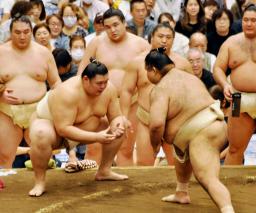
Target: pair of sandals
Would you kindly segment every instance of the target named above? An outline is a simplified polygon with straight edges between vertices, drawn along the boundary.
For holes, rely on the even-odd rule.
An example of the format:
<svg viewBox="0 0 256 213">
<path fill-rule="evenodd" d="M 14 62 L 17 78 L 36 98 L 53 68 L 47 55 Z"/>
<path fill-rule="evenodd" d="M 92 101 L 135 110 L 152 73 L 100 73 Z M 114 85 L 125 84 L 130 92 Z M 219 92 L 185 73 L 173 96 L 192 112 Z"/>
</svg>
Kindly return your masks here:
<svg viewBox="0 0 256 213">
<path fill-rule="evenodd" d="M 87 159 L 84 159 L 84 160 L 69 162 L 66 163 L 65 168 L 64 167 L 65 172 L 70 173 L 78 172 L 84 170 L 90 169 L 92 168 L 96 168 L 97 166 L 97 165 L 96 161 Z"/>
</svg>

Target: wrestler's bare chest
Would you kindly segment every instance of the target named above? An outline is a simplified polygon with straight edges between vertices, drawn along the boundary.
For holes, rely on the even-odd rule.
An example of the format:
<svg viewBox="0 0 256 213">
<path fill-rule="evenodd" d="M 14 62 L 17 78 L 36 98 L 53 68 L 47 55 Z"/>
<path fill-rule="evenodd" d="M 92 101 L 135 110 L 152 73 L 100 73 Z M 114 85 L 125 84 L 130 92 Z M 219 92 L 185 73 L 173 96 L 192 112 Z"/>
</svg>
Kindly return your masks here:
<svg viewBox="0 0 256 213">
<path fill-rule="evenodd" d="M 39 81 L 46 80 L 47 76 L 47 71 L 48 69 L 46 61 L 38 56 L 36 57 L 31 55 L 27 56 L 16 56 L 18 55 L 7 54 L 7 55 L 1 58 L 0 61 L 0 77 L 6 82 L 10 81 L 16 77 L 25 76 L 32 78 Z"/>
<path fill-rule="evenodd" d="M 125 69 L 131 60 L 136 57 L 139 53 L 140 52 L 138 48 L 135 48 L 127 44 L 127 45 L 118 46 L 114 46 L 108 45 L 99 47 L 97 50 L 96 54 L 96 58 L 103 63 L 109 68 L 107 69 Z"/>
<path fill-rule="evenodd" d="M 246 63 L 246 62 L 250 62 L 253 64 L 255 64 L 255 69 L 256 67 L 256 42 L 236 42 L 230 47 L 229 52 L 230 55 L 229 60 L 229 67 L 232 69 L 234 69 Z"/>
</svg>

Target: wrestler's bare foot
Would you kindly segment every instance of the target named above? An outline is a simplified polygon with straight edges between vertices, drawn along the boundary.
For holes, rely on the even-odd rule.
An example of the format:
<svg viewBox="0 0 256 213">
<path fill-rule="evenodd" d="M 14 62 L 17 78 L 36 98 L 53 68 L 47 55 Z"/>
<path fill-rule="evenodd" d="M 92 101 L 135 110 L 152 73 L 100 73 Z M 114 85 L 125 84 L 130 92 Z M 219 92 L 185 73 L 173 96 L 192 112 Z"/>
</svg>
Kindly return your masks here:
<svg viewBox="0 0 256 213">
<path fill-rule="evenodd" d="M 103 173 L 97 172 L 95 176 L 95 180 L 100 181 L 109 180 L 118 181 L 123 180 L 127 180 L 128 178 L 128 176 L 126 175 L 116 173 L 112 171 L 111 171 L 107 173 Z"/>
<path fill-rule="evenodd" d="M 172 194 L 168 196 L 162 198 L 162 201 L 169 202 L 171 202 L 183 204 L 189 204 L 191 201 L 189 196 L 187 192 L 183 192 L 179 191 L 174 194 Z"/>
<path fill-rule="evenodd" d="M 29 196 L 35 197 L 39 197 L 40 196 L 45 192 L 45 183 L 36 183 L 33 189 L 29 192 Z"/>
</svg>

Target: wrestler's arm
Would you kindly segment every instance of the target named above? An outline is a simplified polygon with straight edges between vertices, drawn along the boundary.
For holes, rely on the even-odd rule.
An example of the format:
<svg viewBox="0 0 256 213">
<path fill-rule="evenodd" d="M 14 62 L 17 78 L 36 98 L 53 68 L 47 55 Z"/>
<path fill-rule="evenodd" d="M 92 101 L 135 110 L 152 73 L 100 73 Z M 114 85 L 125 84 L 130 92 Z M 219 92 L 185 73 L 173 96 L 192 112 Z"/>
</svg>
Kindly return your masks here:
<svg viewBox="0 0 256 213">
<path fill-rule="evenodd" d="M 56 89 L 51 91 L 49 98 L 49 108 L 52 115 L 55 128 L 57 132 L 61 137 L 80 142 L 88 144 L 93 143 L 97 141 L 102 142 L 99 137 L 99 133 L 87 131 L 80 129 L 74 125 L 77 114 L 79 98 L 79 96 L 76 91 L 71 91 L 60 86 Z"/>
<path fill-rule="evenodd" d="M 137 65 L 136 67 L 135 62 L 132 62 L 128 67 L 122 82 L 122 86 L 120 94 L 120 104 L 122 113 L 127 117 L 129 113 L 130 108 L 132 101 L 132 97 L 136 88 L 138 76 L 137 69 Z"/>
<path fill-rule="evenodd" d="M 169 97 L 164 89 L 157 86 L 153 89 L 153 90 L 150 97 L 150 122 L 149 126 L 150 134 L 151 144 L 155 153 L 159 151 L 161 145 L 161 141 L 164 134 L 166 120 L 168 111 Z"/>
<path fill-rule="evenodd" d="M 48 60 L 48 65 L 47 80 L 50 86 L 50 88 L 54 88 L 59 84 L 61 83 L 61 79 L 60 79 L 58 71 L 53 55 L 48 51 L 47 50 L 46 57 Z"/>
<path fill-rule="evenodd" d="M 96 58 L 96 53 L 97 47 L 99 40 L 96 35 L 96 37 L 89 43 L 89 44 L 86 48 L 85 52 L 84 53 L 83 59 L 81 61 L 78 68 L 78 73 L 76 74 L 81 75 L 85 68 L 90 62 L 90 59 L 91 57 Z"/>
<path fill-rule="evenodd" d="M 217 84 L 219 84 L 222 88 L 226 99 L 230 101 L 232 98 L 232 88 L 228 82 L 227 81 L 226 72 L 228 68 L 229 58 L 229 45 L 231 45 L 229 38 L 228 40 L 224 42 L 220 49 L 217 57 L 215 63 L 213 71 L 213 76 Z"/>
</svg>

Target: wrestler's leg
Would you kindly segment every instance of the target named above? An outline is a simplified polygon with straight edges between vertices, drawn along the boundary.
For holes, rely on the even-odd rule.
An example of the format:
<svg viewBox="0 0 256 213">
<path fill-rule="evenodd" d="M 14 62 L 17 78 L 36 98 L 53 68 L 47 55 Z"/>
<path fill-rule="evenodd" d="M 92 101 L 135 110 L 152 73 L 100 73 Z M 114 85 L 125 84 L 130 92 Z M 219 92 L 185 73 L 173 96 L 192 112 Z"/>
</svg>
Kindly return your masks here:
<svg viewBox="0 0 256 213">
<path fill-rule="evenodd" d="M 149 132 L 149 128 L 143 124 L 139 121 L 138 122 L 137 128 L 136 143 L 136 149 L 137 161 L 137 165 L 144 166 L 153 166 L 154 164 L 155 159 L 153 149 L 151 145 Z"/>
<path fill-rule="evenodd" d="M 244 152 L 255 129 L 255 122 L 249 115 L 245 113 L 241 113 L 239 117 L 233 117 L 230 115 L 228 119 L 228 133 L 229 149 L 225 159 L 225 164 L 228 165 L 235 165 L 242 164 L 243 162 L 243 158 Z"/>
<path fill-rule="evenodd" d="M 30 155 L 32 163 L 35 176 L 35 184 L 33 188 L 29 193 L 30 196 L 40 196 L 44 193 L 45 189 L 45 178 L 49 160 L 52 154 L 53 149 L 58 147 L 59 146 L 59 142 L 60 140 L 56 133 L 53 125 L 51 121 L 44 119 L 35 119 L 31 124 L 30 130 L 31 148 Z"/>
<path fill-rule="evenodd" d="M 84 159 L 90 159 L 96 161 L 98 165 L 100 164 L 102 155 L 102 145 L 99 143 L 93 143 L 91 144 L 87 144 L 86 146 L 86 150 L 85 154 Z M 109 124 L 107 118 L 101 118 L 101 120 L 99 126 L 95 128 L 97 129 L 92 130 L 92 129 L 89 131 L 100 131 L 108 128 Z M 82 129 L 86 129 L 86 127 L 81 127 Z"/>
<path fill-rule="evenodd" d="M 95 177 L 95 180 L 123 180 L 128 179 L 128 176 L 116 173 L 110 170 L 114 159 L 125 137 L 125 135 L 124 135 L 120 137 L 108 144 L 102 144 L 102 153 L 100 165 Z"/>
<path fill-rule="evenodd" d="M 131 106 L 129 114 L 128 119 L 132 124 L 133 132 L 127 132 L 127 136 L 128 136 L 123 142 L 117 154 L 116 162 L 117 166 L 130 166 L 134 165 L 133 154 L 135 141 L 136 137 L 137 127 L 137 119 L 136 114 L 138 103 L 137 105 L 137 102 Z"/>
<path fill-rule="evenodd" d="M 188 184 L 192 173 L 192 169 L 190 161 L 188 159 L 185 163 L 181 163 L 176 159 L 174 159 L 174 162 L 177 180 L 177 185 L 175 193 L 162 198 L 162 201 L 179 203 L 184 204 L 190 203 L 190 199 L 188 191 Z"/>
<path fill-rule="evenodd" d="M 226 140 L 226 131 L 225 123 L 220 121 L 216 121 L 208 127 L 201 131 L 190 143 L 189 150 L 190 148 L 190 159 L 193 169 L 194 174 L 196 178 L 213 200 L 220 209 L 226 208 L 229 211 L 222 211 L 225 212 L 232 212 L 232 207 L 230 194 L 228 190 L 219 180 L 220 162 L 219 155 L 220 157 L 220 150 L 224 144 Z"/>
<path fill-rule="evenodd" d="M 0 112 L 0 167 L 7 168 L 11 168 L 16 155 L 17 148 L 19 145 L 23 137 L 23 130 L 18 126 L 13 124 L 13 122 L 11 118 L 4 114 L 5 113 Z"/>
<path fill-rule="evenodd" d="M 173 149 L 173 145 L 169 144 L 165 142 L 162 144 L 162 147 L 165 154 L 168 164 L 169 165 L 174 165 Z"/>
</svg>

